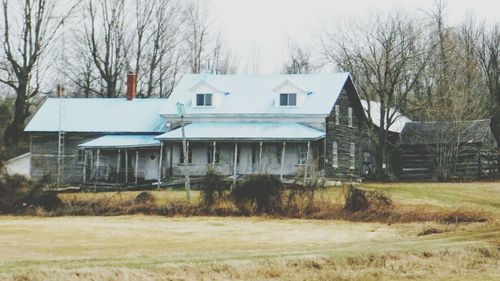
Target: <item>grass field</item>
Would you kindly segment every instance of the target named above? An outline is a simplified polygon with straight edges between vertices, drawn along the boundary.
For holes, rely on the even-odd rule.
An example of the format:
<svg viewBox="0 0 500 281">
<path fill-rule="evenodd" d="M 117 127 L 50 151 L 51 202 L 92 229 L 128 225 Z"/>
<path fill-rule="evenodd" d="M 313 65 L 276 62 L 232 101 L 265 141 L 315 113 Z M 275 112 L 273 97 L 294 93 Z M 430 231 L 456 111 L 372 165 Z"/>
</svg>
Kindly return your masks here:
<svg viewBox="0 0 500 281">
<path fill-rule="evenodd" d="M 485 223 L 443 225 L 434 222 L 397 224 L 368 223 L 325 220 L 276 219 L 257 217 L 177 217 L 169 218 L 157 216 L 80 217 L 0 217 L 0 279 L 13 280 L 264 280 L 412 280 L 416 279 L 435 280 L 500 280 L 500 182 L 488 183 L 440 184 L 436 183 L 364 184 L 363 189 L 387 190 L 397 204 L 416 205 L 426 208 L 448 210 L 461 209 L 486 211 L 492 219 Z M 136 196 L 137 192 L 119 193 L 105 193 L 65 194 L 60 197 L 67 201 L 84 198 L 88 200 L 110 196 L 114 200 L 128 200 Z M 184 191 L 154 191 L 158 205 L 172 200 L 184 200 Z M 340 200 L 340 188 L 330 188 L 317 195 L 334 200 Z M 420 236 L 421 231 L 431 227 L 443 233 Z"/>
</svg>

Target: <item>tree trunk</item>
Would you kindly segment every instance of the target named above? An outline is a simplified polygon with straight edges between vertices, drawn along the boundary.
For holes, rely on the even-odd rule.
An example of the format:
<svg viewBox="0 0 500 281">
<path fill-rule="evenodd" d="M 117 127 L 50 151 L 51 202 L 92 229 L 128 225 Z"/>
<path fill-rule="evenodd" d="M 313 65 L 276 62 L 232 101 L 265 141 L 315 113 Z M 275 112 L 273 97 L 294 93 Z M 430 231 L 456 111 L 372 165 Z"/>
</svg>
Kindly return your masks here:
<svg viewBox="0 0 500 281">
<path fill-rule="evenodd" d="M 14 118 L 5 131 L 5 144 L 9 149 L 9 150 L 15 154 L 17 154 L 17 150 L 20 139 L 21 140 L 23 133 L 25 120 L 27 116 L 26 101 L 26 95 L 27 87 L 24 83 L 19 85 L 19 86 L 16 90 L 16 97 L 14 109 Z"/>
</svg>

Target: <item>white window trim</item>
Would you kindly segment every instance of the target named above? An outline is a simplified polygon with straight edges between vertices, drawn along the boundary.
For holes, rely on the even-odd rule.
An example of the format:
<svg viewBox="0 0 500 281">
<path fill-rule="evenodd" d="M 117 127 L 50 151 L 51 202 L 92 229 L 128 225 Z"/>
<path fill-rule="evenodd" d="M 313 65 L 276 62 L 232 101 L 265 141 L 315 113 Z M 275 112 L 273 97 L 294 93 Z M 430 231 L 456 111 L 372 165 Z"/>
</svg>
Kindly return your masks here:
<svg viewBox="0 0 500 281">
<path fill-rule="evenodd" d="M 355 169 L 355 144 L 356 143 L 352 142 L 350 144 L 350 152 L 349 150 L 350 158 L 350 169 Z"/>
<path fill-rule="evenodd" d="M 332 145 L 333 152 L 332 153 L 332 167 L 334 168 L 338 168 L 338 145 L 336 141 L 334 141 Z"/>
<path fill-rule="evenodd" d="M 298 94 L 296 93 L 288 93 L 282 92 L 284 93 L 279 93 L 278 98 L 278 106 L 284 108 L 293 108 L 297 107 L 298 101 Z M 295 95 L 295 105 L 281 105 L 281 95 Z M 289 99 L 287 96 L 287 101 L 289 101 Z"/>
<path fill-rule="evenodd" d="M 210 108 L 214 107 L 214 96 L 216 96 L 212 93 L 196 93 L 195 98 L 195 107 L 202 108 Z M 207 95 L 211 95 L 211 105 L 200 105 L 197 104 L 197 99 L 198 95 L 204 95 L 204 104 L 205 104 L 205 96 Z"/>
<path fill-rule="evenodd" d="M 339 125 L 340 123 L 340 107 L 339 105 L 335 105 L 335 125 Z"/>
<path fill-rule="evenodd" d="M 352 107 L 348 107 L 348 126 L 352 128 L 353 126 L 353 111 Z"/>
</svg>

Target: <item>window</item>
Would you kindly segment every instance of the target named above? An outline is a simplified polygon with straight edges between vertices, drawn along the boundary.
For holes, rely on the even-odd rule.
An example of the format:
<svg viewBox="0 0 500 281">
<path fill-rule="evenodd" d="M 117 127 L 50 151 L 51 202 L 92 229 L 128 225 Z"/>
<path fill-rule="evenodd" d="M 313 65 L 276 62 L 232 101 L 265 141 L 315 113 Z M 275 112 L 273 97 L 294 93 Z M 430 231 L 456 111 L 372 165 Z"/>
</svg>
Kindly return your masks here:
<svg viewBox="0 0 500 281">
<path fill-rule="evenodd" d="M 192 149 L 188 142 L 185 144 L 187 145 L 188 155 L 188 162 L 189 164 L 192 163 Z M 180 154 L 179 163 L 184 163 L 184 152 L 182 142 L 179 147 L 180 151 Z"/>
<path fill-rule="evenodd" d="M 207 153 L 207 162 L 208 164 L 217 163 L 219 163 L 220 159 L 220 146 L 214 142 L 208 144 Z M 214 161 L 213 154 L 214 156 L 214 148 L 215 150 L 215 162 Z"/>
<path fill-rule="evenodd" d="M 83 163 L 85 160 L 85 150 L 83 149 L 78 149 L 78 163 Z"/>
<path fill-rule="evenodd" d="M 258 148 L 256 144 L 252 144 L 251 149 L 252 164 L 256 164 L 257 154 Z"/>
<path fill-rule="evenodd" d="M 298 155 L 298 164 L 305 164 L 307 160 L 307 145 L 305 144 L 299 144 L 298 147 L 298 151 L 297 149 Z"/>
<path fill-rule="evenodd" d="M 349 107 L 348 110 L 348 125 L 349 127 L 353 127 L 353 114 L 352 107 Z"/>
<path fill-rule="evenodd" d="M 335 105 L 335 125 L 339 125 L 340 123 L 340 107 L 339 105 Z"/>
<path fill-rule="evenodd" d="M 296 101 L 297 95 L 293 93 L 283 93 L 281 94 L 280 95 L 280 106 L 296 106 Z"/>
<path fill-rule="evenodd" d="M 199 106 L 212 106 L 212 94 L 208 93 L 205 93 L 201 94 L 197 94 L 196 97 L 196 105 Z"/>
<path fill-rule="evenodd" d="M 354 169 L 355 167 L 355 144 L 356 143 L 352 142 L 350 144 L 350 169 Z"/>
<path fill-rule="evenodd" d="M 332 166 L 335 168 L 339 167 L 338 166 L 338 146 L 336 141 L 334 141 L 332 146 L 333 150 L 332 155 Z"/>
</svg>

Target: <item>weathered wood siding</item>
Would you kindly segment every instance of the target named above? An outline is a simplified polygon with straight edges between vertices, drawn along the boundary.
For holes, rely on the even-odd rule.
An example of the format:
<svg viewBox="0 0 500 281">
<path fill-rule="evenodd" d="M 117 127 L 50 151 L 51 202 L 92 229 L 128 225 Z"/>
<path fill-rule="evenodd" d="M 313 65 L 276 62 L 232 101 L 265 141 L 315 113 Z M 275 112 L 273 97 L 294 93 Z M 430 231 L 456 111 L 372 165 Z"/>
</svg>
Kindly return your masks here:
<svg viewBox="0 0 500 281">
<path fill-rule="evenodd" d="M 325 171 L 325 176 L 329 178 L 339 179 L 359 178 L 361 174 L 362 159 L 361 132 L 363 127 L 361 115 L 362 114 L 360 106 L 356 102 L 353 90 L 349 87 L 345 87 L 342 91 L 336 103 L 332 108 L 330 115 L 326 120 L 326 148 Z M 337 142 L 338 158 L 338 167 L 333 167 L 333 142 Z M 355 143 L 355 164 L 353 170 L 351 166 L 350 143 Z M 348 107 L 353 108 L 353 127 L 348 127 Z M 340 110 L 339 115 L 339 123 L 337 126 L 335 120 L 336 116 L 335 109 L 335 105 L 338 105 Z"/>
<path fill-rule="evenodd" d="M 460 145 L 458 149 L 458 155 L 455 162 L 450 164 L 448 169 L 450 178 L 467 179 L 476 179 L 496 176 L 498 172 L 495 148 L 487 143 L 469 143 Z M 400 177 L 403 179 L 436 179 L 436 158 L 429 146 L 423 145 L 401 145 L 402 152 L 401 159 L 401 172 Z"/>
<path fill-rule="evenodd" d="M 278 175 L 281 173 L 281 156 L 282 143 L 263 143 L 262 152 L 262 159 L 260 163 L 259 158 L 259 152 L 260 148 L 258 142 L 238 142 L 238 155 L 239 161 L 236 168 L 237 175 L 247 175 L 259 173 Z M 190 175 L 197 176 L 201 176 L 205 174 L 210 163 L 208 163 L 208 142 L 190 142 L 189 144 L 192 150 L 192 163 L 188 163 L 188 170 Z M 216 171 L 222 175 L 233 175 L 234 171 L 234 148 L 235 144 L 231 142 L 217 142 L 217 152 L 219 155 L 219 161 L 215 166 Z M 285 153 L 283 169 L 283 175 L 289 177 L 294 176 L 305 166 L 299 163 L 299 146 L 306 147 L 306 143 L 287 142 L 285 146 Z M 181 142 L 175 142 L 173 143 L 165 143 L 166 150 L 164 164 L 167 174 L 174 176 L 182 176 L 184 173 L 183 163 L 180 162 Z M 311 142 L 310 155 L 310 160 L 318 158 L 319 150 L 324 148 L 321 140 L 316 142 Z M 254 155 L 252 158 L 252 149 Z"/>
<path fill-rule="evenodd" d="M 38 180 L 45 176 L 48 176 L 50 181 L 56 182 L 57 178 L 57 171 L 58 167 L 57 163 L 58 159 L 58 133 L 39 133 L 31 135 L 31 176 L 33 180 Z M 102 135 L 92 134 L 81 135 L 83 134 L 66 133 L 65 138 L 64 165 L 64 183 L 82 183 L 83 162 L 78 162 L 78 145 L 91 140 Z"/>
</svg>

